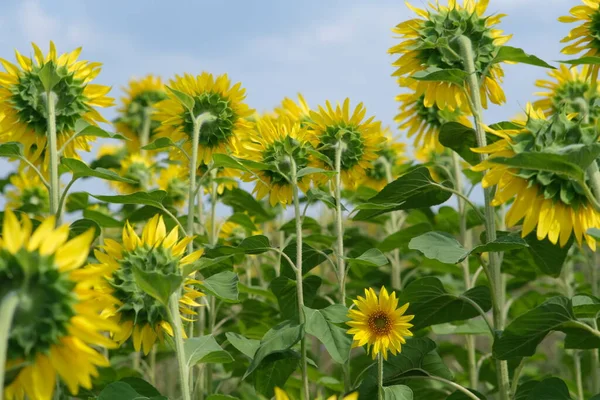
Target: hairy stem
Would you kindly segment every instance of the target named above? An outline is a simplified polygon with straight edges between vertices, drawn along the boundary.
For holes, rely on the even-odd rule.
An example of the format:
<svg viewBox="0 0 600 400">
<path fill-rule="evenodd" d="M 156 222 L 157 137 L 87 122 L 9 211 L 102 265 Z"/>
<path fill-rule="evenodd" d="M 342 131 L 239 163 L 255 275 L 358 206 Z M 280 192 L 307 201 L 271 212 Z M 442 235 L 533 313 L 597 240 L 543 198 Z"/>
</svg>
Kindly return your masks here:
<svg viewBox="0 0 600 400">
<path fill-rule="evenodd" d="M 303 252 L 302 229 L 302 215 L 300 210 L 298 182 L 297 177 L 297 166 L 294 159 L 290 157 L 292 169 L 291 167 L 292 188 L 294 208 L 296 231 L 296 262 L 295 264 L 297 297 L 299 318 L 300 325 L 305 323 L 304 308 L 303 285 L 303 275 L 302 262 Z M 304 335 L 301 340 L 301 361 L 303 396 L 304 400 L 310 400 L 310 395 L 307 364 L 307 351 L 306 336 Z"/>
<path fill-rule="evenodd" d="M 335 169 L 336 173 L 335 178 L 335 183 L 334 194 L 336 205 L 336 217 L 337 255 L 337 261 L 338 265 L 337 270 L 338 276 L 338 280 L 340 287 L 340 303 L 345 305 L 346 292 L 345 289 L 345 279 L 346 275 L 344 253 L 344 247 L 343 238 L 344 234 L 343 217 L 341 199 L 341 188 L 342 184 L 341 173 L 341 160 L 343 149 L 343 144 L 340 140 L 336 146 L 335 157 Z"/>
<path fill-rule="evenodd" d="M 383 354 L 379 353 L 377 357 L 378 367 L 378 400 L 384 400 L 385 395 L 384 397 L 383 378 L 383 369 L 384 371 L 383 365 L 384 367 L 383 360 Z"/>
<path fill-rule="evenodd" d="M 151 129 L 151 121 L 152 123 L 151 115 L 152 111 L 151 107 L 145 107 L 143 111 L 143 121 L 142 128 L 140 134 L 140 147 L 142 148 L 149 144 L 150 133 Z M 146 150 L 141 149 L 142 155 L 146 155 Z"/>
<path fill-rule="evenodd" d="M 577 390 L 577 400 L 585 400 L 584 397 L 583 385 L 582 378 L 581 361 L 579 352 L 575 351 L 573 354 L 574 368 L 575 378 Z"/>
<path fill-rule="evenodd" d="M 50 168 L 50 191 L 49 195 L 50 205 L 50 214 L 57 216 L 56 224 L 60 224 L 58 212 L 59 208 L 60 186 L 58 167 L 59 159 L 57 145 L 56 118 L 55 106 L 56 104 L 57 98 L 54 92 L 50 91 L 46 92 L 47 124 L 47 138 Z"/>
<path fill-rule="evenodd" d="M 485 147 L 487 142 L 483 124 L 483 110 L 478 77 L 475 66 L 471 40 L 464 35 L 457 38 L 465 71 L 468 75 L 466 80 L 472 105 L 472 110 L 478 147 Z M 490 284 L 495 287 L 493 303 L 494 325 L 496 330 L 503 330 L 505 325 L 504 314 L 505 290 L 501 273 L 499 253 L 490 252 L 488 266 L 491 280 Z M 492 198 L 492 188 L 484 188 L 485 218 L 485 225 L 488 243 L 496 239 L 495 212 L 491 204 Z M 499 400 L 509 400 L 510 386 L 507 361 L 496 360 L 497 377 L 499 384 Z M 480 154 L 482 162 L 488 157 L 484 154 Z"/>
<path fill-rule="evenodd" d="M 392 257 L 391 261 L 392 267 L 391 284 L 393 289 L 398 290 L 402 290 L 402 266 L 400 260 L 400 252 L 398 248 L 397 248 L 392 251 Z M 397 232 L 399 228 L 398 224 L 399 216 L 400 212 L 392 212 L 390 217 L 391 235 Z M 383 157 L 380 158 L 385 167 L 386 173 L 386 178 L 388 183 L 391 183 L 393 180 L 393 176 L 392 165 Z"/>
<path fill-rule="evenodd" d="M 190 386 L 189 384 L 190 372 L 185 358 L 183 332 L 183 328 L 181 318 L 179 311 L 179 302 L 180 294 L 178 289 L 170 296 L 169 301 L 168 313 L 173 332 L 176 349 L 176 356 L 178 364 L 182 396 L 183 400 L 191 400 Z"/>
</svg>

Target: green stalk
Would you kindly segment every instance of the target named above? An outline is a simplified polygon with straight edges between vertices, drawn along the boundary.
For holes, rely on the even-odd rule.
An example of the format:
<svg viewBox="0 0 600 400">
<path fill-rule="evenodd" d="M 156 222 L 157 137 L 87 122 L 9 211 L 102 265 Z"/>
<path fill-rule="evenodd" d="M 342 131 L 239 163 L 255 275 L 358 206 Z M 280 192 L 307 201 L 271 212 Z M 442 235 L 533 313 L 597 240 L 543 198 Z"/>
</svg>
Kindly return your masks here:
<svg viewBox="0 0 600 400">
<path fill-rule="evenodd" d="M 592 393 L 597 394 L 600 390 L 600 376 L 598 375 L 600 371 L 599 356 L 599 349 L 592 349 L 591 354 L 591 389 Z M 592 295 L 596 297 L 600 294 L 598 288 L 598 261 L 599 263 L 598 257 L 596 252 L 591 252 L 589 260 L 589 266 L 591 274 L 591 285 Z M 595 328 L 597 329 L 597 325 Z"/>
<path fill-rule="evenodd" d="M 478 375 L 476 353 L 476 338 L 472 335 L 465 335 L 465 339 L 468 357 L 469 379 L 470 388 L 477 389 L 478 383 Z M 465 248 L 470 249 L 472 246 L 469 233 L 467 231 L 466 201 L 461 197 L 457 196 L 459 217 L 460 241 Z M 452 151 L 452 162 L 454 178 L 455 190 L 460 193 L 464 193 L 462 180 L 462 172 L 460 169 L 460 161 L 456 152 Z M 462 263 L 464 281 L 466 290 L 471 289 L 474 282 L 471 282 L 471 278 L 469 268 L 469 261 L 467 257 Z"/>
<path fill-rule="evenodd" d="M 337 270 L 338 276 L 338 280 L 340 287 L 340 304 L 345 305 L 346 294 L 345 285 L 346 275 L 344 253 L 344 245 L 343 241 L 344 231 L 341 198 L 341 188 L 342 184 L 341 175 L 341 160 L 343 149 L 343 141 L 338 141 L 335 152 L 335 169 L 336 173 L 335 178 L 335 183 L 334 194 L 336 205 L 336 215 L 337 259 L 338 265 Z"/>
<path fill-rule="evenodd" d="M 209 241 L 212 246 L 216 245 L 218 240 L 218 233 L 216 221 L 216 216 L 217 194 L 218 185 L 214 180 L 217 170 L 215 168 L 211 172 L 211 190 L 210 194 L 211 198 L 210 223 Z M 209 310 L 210 314 L 208 320 L 208 330 L 209 334 L 213 334 L 216 321 L 216 296 L 209 296 Z M 205 366 L 206 380 L 206 390 L 208 395 L 212 394 L 212 364 L 208 364 Z"/>
<path fill-rule="evenodd" d="M 590 179 L 590 184 L 591 182 L 592 189 L 594 196 L 599 203 L 600 201 L 600 173 L 597 162 L 593 161 L 587 169 L 587 173 Z"/>
<path fill-rule="evenodd" d="M 4 393 L 4 383 L 6 362 L 7 358 L 9 335 L 12 322 L 15 313 L 19 302 L 19 295 L 15 292 L 10 292 L 5 295 L 0 304 L 0 400 L 2 400 Z"/>
<path fill-rule="evenodd" d="M 398 290 L 402 290 L 402 266 L 400 260 L 400 253 L 398 247 L 392 251 L 392 267 L 391 284 L 393 289 Z M 399 216 L 399 212 L 392 212 L 390 217 L 391 233 L 392 234 L 396 233 L 399 228 L 398 224 Z M 381 159 L 384 164 L 386 171 L 386 178 L 388 183 L 393 182 L 393 175 L 392 166 L 383 156 Z"/>
<path fill-rule="evenodd" d="M 140 135 L 140 147 L 142 148 L 149 144 L 150 133 L 151 129 L 151 121 L 152 123 L 151 115 L 152 111 L 151 107 L 145 107 L 143 111 L 143 120 L 142 129 Z M 142 155 L 146 155 L 146 150 L 141 150 Z"/>
<path fill-rule="evenodd" d="M 295 267 L 299 323 L 302 324 L 306 323 L 304 314 L 303 279 L 302 258 L 303 254 L 302 223 L 303 223 L 299 200 L 299 192 L 297 174 L 297 166 L 292 156 L 290 156 L 292 186 L 294 209 L 296 229 L 296 260 Z M 308 375 L 306 336 L 304 334 L 301 340 L 301 361 L 303 396 L 303 400 L 310 400 L 310 393 Z"/>
<path fill-rule="evenodd" d="M 479 80 L 476 71 L 471 40 L 465 36 L 459 36 L 457 40 L 465 70 L 468 75 L 466 80 L 470 95 L 471 105 L 478 147 L 484 147 L 488 144 L 483 126 L 483 109 L 481 101 Z M 489 267 L 491 281 L 490 284 L 494 287 L 493 310 L 495 330 L 503 330 L 505 323 L 504 317 L 505 289 L 502 278 L 500 264 L 500 253 L 489 252 Z M 484 188 L 485 216 L 485 225 L 488 243 L 496 239 L 495 216 L 494 208 L 491 204 L 492 198 L 492 188 Z M 497 375 L 499 386 L 499 400 L 509 400 L 510 392 L 510 387 L 507 361 L 496 360 Z M 480 155 L 482 161 L 488 157 L 484 154 Z"/>
<path fill-rule="evenodd" d="M 575 372 L 574 370 L 577 390 L 577 400 L 585 400 L 584 395 L 582 378 L 581 363 L 579 352 L 575 351 L 573 353 L 573 357 Z"/>
<path fill-rule="evenodd" d="M 378 363 L 378 400 L 384 400 L 384 396 L 383 377 L 383 369 L 384 371 L 383 364 L 383 357 L 382 353 L 379 353 L 377 357 Z"/>
<path fill-rule="evenodd" d="M 46 94 L 47 122 L 47 136 L 48 148 L 50 159 L 50 191 L 49 195 L 50 205 L 50 213 L 53 215 L 58 216 L 60 193 L 60 186 L 58 168 L 58 154 L 57 143 L 56 120 L 56 114 L 55 107 L 57 99 L 55 93 L 49 90 Z M 57 219 L 57 225 L 61 222 Z"/>
<path fill-rule="evenodd" d="M 179 311 L 180 290 L 177 290 L 170 296 L 169 301 L 168 313 L 171 325 L 173 330 L 176 349 L 176 354 L 179 370 L 180 381 L 182 396 L 183 400 L 191 400 L 190 386 L 189 383 L 190 373 L 188 365 L 185 358 L 183 332 L 182 320 Z"/>
</svg>

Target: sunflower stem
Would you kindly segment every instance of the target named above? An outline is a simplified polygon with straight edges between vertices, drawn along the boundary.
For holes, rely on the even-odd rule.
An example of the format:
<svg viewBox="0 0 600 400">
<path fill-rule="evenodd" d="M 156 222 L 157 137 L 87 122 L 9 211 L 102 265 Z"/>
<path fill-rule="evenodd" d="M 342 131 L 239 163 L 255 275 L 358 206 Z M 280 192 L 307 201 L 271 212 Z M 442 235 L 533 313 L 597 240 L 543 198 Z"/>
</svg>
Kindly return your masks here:
<svg viewBox="0 0 600 400">
<path fill-rule="evenodd" d="M 590 269 L 590 279 L 592 295 L 598 297 L 599 293 L 598 286 L 598 266 L 600 261 L 597 253 L 590 250 L 588 258 L 588 265 Z M 597 374 L 600 372 L 599 357 L 599 353 L 598 349 L 591 349 L 591 356 L 590 366 L 591 372 L 591 389 L 592 393 L 598 393 L 600 390 L 600 378 Z"/>
<path fill-rule="evenodd" d="M 588 168 L 587 171 L 590 181 L 592 188 L 592 190 L 597 202 L 600 202 L 600 173 L 597 162 L 593 161 Z"/>
<path fill-rule="evenodd" d="M 140 147 L 142 148 L 141 153 L 144 157 L 147 151 L 143 149 L 148 144 L 150 136 L 151 126 L 152 121 L 151 116 L 152 111 L 151 107 L 145 107 L 143 110 L 143 120 L 142 129 L 140 135 Z"/>
<path fill-rule="evenodd" d="M 338 280 L 340 287 L 340 304 L 345 305 L 346 292 L 345 287 L 345 279 L 346 273 L 345 269 L 344 248 L 343 238 L 344 232 L 341 198 L 341 187 L 342 183 L 341 174 L 341 161 L 343 149 L 343 144 L 340 140 L 335 147 L 335 181 L 334 194 L 336 205 L 336 214 L 337 258 L 338 266 L 337 270 L 338 274 Z"/>
<path fill-rule="evenodd" d="M 13 318 L 19 302 L 19 295 L 15 292 L 9 292 L 2 300 L 0 304 L 0 400 L 3 400 L 4 388 L 4 381 L 8 347 L 9 336 Z"/>
<path fill-rule="evenodd" d="M 487 142 L 483 124 L 483 110 L 478 76 L 475 67 L 472 43 L 468 37 L 460 35 L 457 39 L 465 71 L 468 75 L 466 80 L 472 104 L 472 110 L 478 147 L 485 147 Z M 499 261 L 500 253 L 489 252 L 489 267 L 491 280 L 490 284 L 495 287 L 493 303 L 494 324 L 496 330 L 503 330 L 505 322 L 504 314 L 505 292 Z M 485 225 L 488 243 L 496 239 L 495 212 L 491 204 L 492 198 L 492 188 L 484 188 L 485 217 Z M 510 395 L 510 387 L 507 361 L 496 360 L 497 375 L 499 386 L 499 400 L 508 400 Z M 480 154 L 482 162 L 488 157 L 484 154 Z"/>
<path fill-rule="evenodd" d="M 184 349 L 183 328 L 181 318 L 179 311 L 180 290 L 176 290 L 169 298 L 169 303 L 168 312 L 170 323 L 171 323 L 174 335 L 176 350 L 176 354 L 179 370 L 181 391 L 183 400 L 191 400 L 191 397 L 189 381 L 190 376 L 188 364 L 187 365 Z"/>
<path fill-rule="evenodd" d="M 392 273 L 391 280 L 392 288 L 396 290 L 402 290 L 402 266 L 400 260 L 400 253 L 398 247 L 392 251 Z M 384 164 L 386 172 L 386 177 L 388 184 L 394 181 L 392 167 L 391 163 L 387 161 L 384 157 L 381 157 L 381 162 Z M 397 232 L 399 228 L 398 222 L 400 213 L 396 211 L 391 213 L 390 219 L 391 231 L 391 235 Z"/>
<path fill-rule="evenodd" d="M 380 352 L 377 357 L 378 363 L 378 400 L 384 400 L 384 396 L 383 377 L 384 366 L 383 361 L 383 354 Z"/>
<path fill-rule="evenodd" d="M 298 181 L 297 176 L 297 166 L 295 160 L 290 156 L 292 187 L 294 208 L 296 231 L 296 260 L 295 264 L 298 311 L 299 324 L 305 324 L 303 286 L 303 277 L 302 260 L 303 254 L 302 225 L 303 221 L 300 209 Z M 307 361 L 307 357 L 306 336 L 304 334 L 301 340 L 301 361 L 303 396 L 303 400 L 310 400 L 310 392 L 308 376 Z"/>
<path fill-rule="evenodd" d="M 57 98 L 56 94 L 49 90 L 46 94 L 47 124 L 47 135 L 50 169 L 50 191 L 49 195 L 50 199 L 50 212 L 57 217 L 56 224 L 60 224 L 58 212 L 59 208 L 60 188 L 58 165 L 59 158 L 57 144 L 56 119 L 56 113 L 55 109 Z"/>
</svg>

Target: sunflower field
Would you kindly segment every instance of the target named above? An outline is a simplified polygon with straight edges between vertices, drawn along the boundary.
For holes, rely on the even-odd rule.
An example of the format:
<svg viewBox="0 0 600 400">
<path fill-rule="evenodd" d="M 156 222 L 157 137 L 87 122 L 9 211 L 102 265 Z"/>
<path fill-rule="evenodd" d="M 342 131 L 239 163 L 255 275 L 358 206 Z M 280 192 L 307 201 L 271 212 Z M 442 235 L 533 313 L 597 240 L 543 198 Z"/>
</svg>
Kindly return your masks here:
<svg viewBox="0 0 600 400">
<path fill-rule="evenodd" d="M 600 400 L 600 290 L 597 243 L 600 238 L 600 0 L 574 0 L 559 21 L 572 29 L 563 42 L 564 60 L 548 62 L 509 44 L 512 36 L 499 29 L 504 15 L 488 11 L 489 0 L 443 0 L 417 7 L 406 3 L 414 17 L 391 28 L 395 43 L 389 50 L 398 92 L 396 127 L 383 126 L 369 106 L 350 98 L 310 105 L 301 94 L 286 98 L 272 110 L 257 112 L 247 100 L 245 87 L 224 74 L 191 71 L 166 79 L 153 75 L 131 80 L 119 101 L 111 97 L 111 88 L 97 83 L 102 63 L 80 59 L 81 47 L 62 54 L 51 41 L 47 50 L 35 45 L 0 60 L 0 156 L 11 166 L 0 173 L 0 400 L 96 399 L 101 400 L 358 400 Z M 535 83 L 541 89 L 513 120 L 484 121 L 484 109 L 509 102 L 503 89 L 504 63 L 545 69 L 548 77 Z M 108 186 L 90 193 L 74 190 L 76 181 L 108 182 Z M 116 105 L 118 117 L 110 122 L 102 114 Z"/>
</svg>

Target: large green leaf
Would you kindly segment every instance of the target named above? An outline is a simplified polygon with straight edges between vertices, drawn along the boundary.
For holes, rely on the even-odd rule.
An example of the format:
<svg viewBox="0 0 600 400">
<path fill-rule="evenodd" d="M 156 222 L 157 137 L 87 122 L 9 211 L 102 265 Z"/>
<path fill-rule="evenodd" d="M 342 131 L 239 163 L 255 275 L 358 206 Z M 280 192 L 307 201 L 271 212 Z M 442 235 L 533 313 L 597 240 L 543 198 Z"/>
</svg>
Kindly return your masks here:
<svg viewBox="0 0 600 400">
<path fill-rule="evenodd" d="M 452 194 L 440 187 L 440 185 L 434 182 L 427 168 L 423 166 L 417 166 L 384 187 L 378 194 L 373 197 L 365 204 L 360 205 L 357 209 L 360 210 L 354 218 L 357 221 L 365 221 L 386 213 L 397 210 L 406 210 L 416 208 L 423 208 L 441 204 L 448 200 Z"/>
<path fill-rule="evenodd" d="M 409 386 L 403 385 L 394 385 L 392 386 L 388 386 L 384 387 L 384 400 L 413 400 L 413 393 Z"/>
<path fill-rule="evenodd" d="M 123 140 L 129 140 L 124 136 L 120 134 L 106 131 L 98 126 L 90 124 L 90 123 L 80 118 L 75 124 L 75 136 L 89 136 L 105 138 L 109 138 Z"/>
<path fill-rule="evenodd" d="M 435 67 L 431 67 L 425 70 L 417 72 L 410 77 L 420 81 L 429 81 L 446 82 L 455 84 L 461 86 L 463 86 L 468 75 L 465 71 L 458 69 L 442 69 Z"/>
<path fill-rule="evenodd" d="M 100 226 L 104 228 L 119 228 L 123 226 L 122 222 L 117 220 L 111 216 L 103 213 L 99 211 L 89 209 L 85 209 L 83 212 L 83 217 L 96 222 Z"/>
<path fill-rule="evenodd" d="M 255 216 L 258 218 L 257 222 L 267 220 L 272 217 L 270 213 L 266 211 L 262 204 L 255 199 L 250 193 L 238 188 L 232 188 L 232 189 L 225 191 L 220 199 L 222 203 L 233 208 L 234 212 L 245 212 L 251 216 Z"/>
<path fill-rule="evenodd" d="M 407 245 L 412 239 L 425 233 L 431 230 L 431 225 L 427 223 L 421 223 L 419 224 L 413 225 L 402 229 L 397 232 L 392 234 L 388 236 L 378 245 L 378 249 L 384 252 L 388 252 L 393 250 Z"/>
<path fill-rule="evenodd" d="M 543 60 L 533 55 L 525 53 L 522 49 L 509 46 L 501 46 L 496 56 L 493 61 L 493 63 L 507 62 L 515 62 L 537 66 L 546 68 L 555 69 L 554 67 Z"/>
<path fill-rule="evenodd" d="M 147 150 L 156 150 L 168 148 L 172 147 L 179 148 L 185 143 L 185 139 L 177 142 L 173 142 L 170 138 L 166 137 L 160 137 L 162 138 L 158 138 L 151 143 L 143 147 L 142 149 Z"/>
<path fill-rule="evenodd" d="M 145 271 L 133 264 L 132 271 L 136 284 L 146 293 L 162 303 L 163 305 L 167 306 L 168 304 L 170 295 L 180 288 L 183 281 L 183 276 L 176 274 L 166 274 L 156 271 Z"/>
<path fill-rule="evenodd" d="M 269 287 L 273 294 L 277 297 L 277 301 L 282 315 L 289 319 L 294 319 L 298 318 L 298 307 L 296 282 L 284 276 L 280 276 L 272 281 Z M 303 280 L 303 284 L 304 304 L 309 307 L 311 306 L 318 290 L 323 280 L 319 277 L 314 275 L 310 275 Z"/>
<path fill-rule="evenodd" d="M 389 355 L 387 361 L 384 361 L 383 386 L 391 386 L 406 383 L 411 376 L 437 376 L 449 380 L 453 380 L 453 375 L 443 362 L 436 350 L 436 344 L 431 339 L 423 337 L 410 339 L 402 347 L 402 352 L 395 356 Z M 359 399 L 371 399 L 376 398 L 377 394 L 377 365 L 374 364 L 363 373 L 363 380 L 359 388 Z"/>
<path fill-rule="evenodd" d="M 134 399 L 139 400 L 168 400 L 165 396 L 157 395 L 148 396 L 137 391 L 141 388 L 134 389 L 127 381 L 116 381 L 118 382 L 113 382 L 106 386 L 99 394 L 96 400 L 130 400 Z"/>
<path fill-rule="evenodd" d="M 600 57 L 586 56 L 588 57 L 583 57 L 576 59 L 567 60 L 563 60 L 557 61 L 564 64 L 568 64 L 576 66 L 577 65 L 583 65 L 587 64 L 596 65 L 600 65 Z"/>
<path fill-rule="evenodd" d="M 231 271 L 225 271 L 211 276 L 203 280 L 200 285 L 203 291 L 216 297 L 224 301 L 233 303 L 238 302 L 238 294 L 239 296 L 238 288 L 239 278 L 237 274 Z"/>
<path fill-rule="evenodd" d="M 557 296 L 549 299 L 540 305 L 521 315 L 511 322 L 501 334 L 495 340 L 493 346 L 493 353 L 496 358 L 503 359 L 531 356 L 535 353 L 537 347 L 547 335 L 553 331 L 561 331 L 567 333 L 567 341 L 570 345 L 565 347 L 576 347 L 589 348 L 590 344 L 600 344 L 600 340 L 592 335 L 588 330 L 581 326 L 581 322 L 577 321 L 572 306 L 571 300 L 562 296 Z"/>
<path fill-rule="evenodd" d="M 73 222 L 69 227 L 69 238 L 72 238 L 82 234 L 92 228 L 95 230 L 95 234 L 94 239 L 99 236 L 101 230 L 98 224 L 94 221 L 87 219 L 81 219 Z"/>
<path fill-rule="evenodd" d="M 260 364 L 252 374 L 254 386 L 257 392 L 269 398 L 273 397 L 275 387 L 283 387 L 288 379 L 297 368 L 299 364 L 300 358 L 298 354 L 291 350 L 288 351 L 271 354 L 264 358 Z"/>
<path fill-rule="evenodd" d="M 478 147 L 475 130 L 456 122 L 449 122 L 442 125 L 439 135 L 440 144 L 451 149 L 461 156 L 467 162 L 472 165 L 477 165 L 480 161 L 480 155 L 470 149 Z M 486 133 L 487 140 L 490 144 L 500 139 L 500 138 L 492 134 Z"/>
<path fill-rule="evenodd" d="M 23 144 L 16 142 L 9 142 L 0 145 L 0 157 L 11 158 L 18 158 L 23 157 Z"/>
<path fill-rule="evenodd" d="M 98 195 L 91 195 L 97 199 L 108 203 L 125 204 L 130 204 L 147 205 L 162 209 L 162 202 L 167 193 L 161 189 L 149 192 L 137 192 L 126 195 L 116 195 L 112 196 Z"/>
<path fill-rule="evenodd" d="M 425 277 L 409 283 L 405 289 L 400 292 L 398 299 L 400 305 L 410 303 L 407 314 L 416 315 L 411 322 L 414 326 L 415 331 L 432 325 L 464 320 L 476 317 L 480 315 L 477 309 L 469 301 L 475 302 L 485 311 L 490 310 L 492 305 L 489 289 L 485 286 L 477 286 L 458 296 L 448 293 L 439 279 L 435 277 Z"/>
<path fill-rule="evenodd" d="M 304 306 L 305 322 L 305 329 L 307 333 L 317 338 L 325 347 L 333 360 L 340 364 L 345 363 L 349 358 L 352 341 L 351 336 L 346 333 L 347 328 L 343 328 L 337 325 L 333 322 L 327 319 L 327 313 Z"/>
<path fill-rule="evenodd" d="M 272 354 L 284 352 L 288 350 L 294 345 L 300 341 L 304 334 L 303 325 L 297 325 L 287 321 L 274 327 L 265 334 L 243 378 L 244 379 L 254 371 L 266 357 Z"/>
<path fill-rule="evenodd" d="M 88 206 L 89 193 L 85 192 L 73 192 L 68 195 L 66 200 L 65 207 L 66 211 L 71 212 L 82 210 L 85 210 Z"/>
<path fill-rule="evenodd" d="M 434 259 L 447 264 L 454 264 L 459 262 L 466 257 L 467 257 L 469 252 L 451 235 L 444 232 L 429 232 L 414 238 L 409 243 L 409 249 L 417 250 L 424 254 L 428 259 Z"/>
<path fill-rule="evenodd" d="M 518 386 L 514 399 L 515 400 L 571 400 L 570 394 L 567 386 L 561 379 L 552 377 L 542 380 L 544 381 L 530 380 Z"/>
<path fill-rule="evenodd" d="M 326 255 L 331 253 L 331 250 L 318 251 L 311 246 L 303 242 L 302 251 L 302 271 L 304 276 L 314 268 L 327 260 Z M 296 275 L 289 262 L 287 259 L 282 257 L 281 260 L 281 275 L 294 280 L 296 279 Z M 296 241 L 294 240 L 285 247 L 283 251 L 295 265 L 296 261 Z"/>
<path fill-rule="evenodd" d="M 574 236 L 573 234 L 567 244 L 563 247 L 554 244 L 548 239 L 538 240 L 535 233 L 532 233 L 525 238 L 525 240 L 529 246 L 528 250 L 532 256 L 535 264 L 543 273 L 555 277 L 559 277 L 566 258 L 574 240 Z"/>
<path fill-rule="evenodd" d="M 112 181 L 116 181 L 135 184 L 136 182 L 130 179 L 122 177 L 117 174 L 113 171 L 102 168 L 93 169 L 88 166 L 82 161 L 72 158 L 62 158 L 61 163 L 64 166 L 73 173 L 73 179 L 77 179 L 85 177 L 95 177 L 106 180 Z"/>
<path fill-rule="evenodd" d="M 241 170 L 245 171 L 258 170 L 270 170 L 271 166 L 267 164 L 254 161 L 237 158 L 224 154 L 213 154 L 213 167 L 218 168 L 228 168 Z"/>
<path fill-rule="evenodd" d="M 531 152 L 527 153 L 520 153 L 510 157 L 496 157 L 490 160 L 491 162 L 508 166 L 515 168 L 551 172 L 567 178 L 570 178 L 583 184 L 585 175 L 584 169 L 570 160 L 567 156 L 553 153 Z"/>
<path fill-rule="evenodd" d="M 186 358 L 186 362 L 189 367 L 202 363 L 212 363 L 219 364 L 233 362 L 233 357 L 217 343 L 213 336 L 208 335 L 206 336 L 195 337 L 186 339 L 184 343 L 184 351 Z"/>
<path fill-rule="evenodd" d="M 386 265 L 390 262 L 385 255 L 378 249 L 373 248 L 366 251 L 357 257 L 353 258 L 348 256 L 347 260 L 350 265 L 359 265 L 371 267 L 378 267 Z"/>
<path fill-rule="evenodd" d="M 195 101 L 193 97 L 185 93 L 167 86 L 165 86 L 172 96 L 173 97 L 178 101 L 191 113 L 193 112 Z"/>
<path fill-rule="evenodd" d="M 250 358 L 254 358 L 256 352 L 260 345 L 260 341 L 253 339 L 249 339 L 239 334 L 231 332 L 226 332 L 225 334 L 229 342 L 239 351 L 245 355 Z"/>
</svg>

